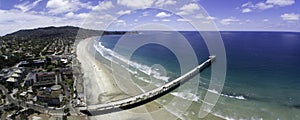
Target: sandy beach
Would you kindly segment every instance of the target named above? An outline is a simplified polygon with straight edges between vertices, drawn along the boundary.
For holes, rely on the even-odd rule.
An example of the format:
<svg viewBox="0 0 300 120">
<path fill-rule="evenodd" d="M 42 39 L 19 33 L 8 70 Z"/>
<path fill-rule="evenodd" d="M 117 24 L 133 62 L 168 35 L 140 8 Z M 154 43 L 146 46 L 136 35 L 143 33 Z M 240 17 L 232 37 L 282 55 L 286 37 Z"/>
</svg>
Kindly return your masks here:
<svg viewBox="0 0 300 120">
<path fill-rule="evenodd" d="M 128 95 L 124 93 L 124 89 L 120 90 L 113 79 L 112 73 L 110 71 L 105 65 L 96 60 L 94 56 L 88 51 L 89 47 L 88 47 L 93 41 L 93 39 L 86 39 L 79 42 L 77 46 L 77 58 L 81 64 L 81 68 L 84 74 L 83 78 L 84 82 L 86 101 L 88 105 L 100 103 L 104 103 L 110 101 L 116 100 L 128 97 Z M 164 109 L 165 107 L 153 101 L 135 108 L 112 113 L 94 116 L 91 116 L 90 119 L 97 119 L 114 120 L 118 119 L 119 120 L 130 120 L 135 119 L 142 120 L 165 119 L 169 119 L 171 120 L 178 119 L 176 116 Z M 128 91 L 132 91 L 133 88 L 128 88 Z"/>
</svg>

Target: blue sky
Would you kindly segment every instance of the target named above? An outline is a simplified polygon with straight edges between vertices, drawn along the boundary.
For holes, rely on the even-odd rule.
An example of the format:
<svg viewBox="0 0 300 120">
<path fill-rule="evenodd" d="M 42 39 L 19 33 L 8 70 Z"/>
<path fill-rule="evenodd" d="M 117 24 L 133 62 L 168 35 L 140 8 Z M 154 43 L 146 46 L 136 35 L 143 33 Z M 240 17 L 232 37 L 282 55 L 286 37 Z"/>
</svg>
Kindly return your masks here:
<svg viewBox="0 0 300 120">
<path fill-rule="evenodd" d="M 0 0 L 0 35 L 4 35 L 21 29 L 27 29 L 39 27 L 72 25 L 86 28 L 106 30 L 129 30 L 149 24 L 153 24 L 157 25 L 157 29 L 162 29 L 158 26 L 165 26 L 170 29 L 181 30 L 195 30 L 195 26 L 210 29 L 213 25 L 218 30 L 265 31 L 300 31 L 300 2 L 295 0 L 196 0 L 198 1 L 190 0 L 107 0 L 103 1 L 75 0 Z"/>
</svg>

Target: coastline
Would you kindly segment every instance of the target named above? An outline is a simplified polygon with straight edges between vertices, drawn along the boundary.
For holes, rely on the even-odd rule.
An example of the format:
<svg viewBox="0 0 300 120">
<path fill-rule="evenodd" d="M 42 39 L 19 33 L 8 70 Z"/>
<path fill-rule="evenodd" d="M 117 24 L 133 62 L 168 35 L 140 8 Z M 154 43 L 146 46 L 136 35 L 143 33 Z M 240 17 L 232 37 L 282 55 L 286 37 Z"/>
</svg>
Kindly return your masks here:
<svg viewBox="0 0 300 120">
<path fill-rule="evenodd" d="M 76 53 L 77 51 L 77 58 L 81 64 L 81 68 L 83 73 L 85 95 L 87 104 L 92 104 L 103 103 L 124 98 L 129 97 L 128 95 L 120 90 L 113 79 L 112 73 L 110 71 L 105 65 L 96 60 L 88 50 L 89 45 L 93 42 L 93 38 L 87 38 L 89 39 L 82 40 L 78 43 Z M 112 113 L 94 116 L 90 117 L 90 119 L 129 119 L 143 119 L 147 120 L 158 119 L 180 119 L 174 115 L 163 108 L 163 106 L 153 101 L 143 105 L 139 106 L 135 108 Z"/>
</svg>

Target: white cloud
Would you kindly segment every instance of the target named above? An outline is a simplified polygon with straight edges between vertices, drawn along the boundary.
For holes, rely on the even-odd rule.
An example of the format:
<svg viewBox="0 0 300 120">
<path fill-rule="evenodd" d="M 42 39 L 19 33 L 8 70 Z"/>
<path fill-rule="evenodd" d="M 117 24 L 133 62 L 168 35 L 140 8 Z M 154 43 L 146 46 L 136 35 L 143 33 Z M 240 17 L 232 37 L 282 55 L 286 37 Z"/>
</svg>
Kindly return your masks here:
<svg viewBox="0 0 300 120">
<path fill-rule="evenodd" d="M 263 22 L 269 22 L 269 19 L 263 19 Z"/>
<path fill-rule="evenodd" d="M 229 25 L 233 23 L 233 22 L 237 22 L 241 21 L 239 20 L 234 17 L 230 17 L 230 18 L 223 19 L 219 22 L 224 25 Z"/>
<path fill-rule="evenodd" d="M 155 3 L 156 6 L 161 7 L 162 7 L 166 5 L 173 5 L 177 3 L 175 0 L 157 0 Z"/>
<path fill-rule="evenodd" d="M 300 15 L 299 14 L 291 13 L 286 13 L 280 16 L 283 20 L 290 21 L 295 21 L 299 20 Z"/>
<path fill-rule="evenodd" d="M 65 18 L 66 17 L 70 18 L 74 16 L 74 13 L 72 12 L 68 12 L 70 13 L 65 14 Z"/>
<path fill-rule="evenodd" d="M 172 20 L 169 19 L 162 19 L 163 22 L 168 22 Z"/>
<path fill-rule="evenodd" d="M 202 14 L 198 14 L 194 16 L 194 18 L 199 19 L 212 20 L 218 19 L 215 17 L 209 16 L 205 16 Z"/>
<path fill-rule="evenodd" d="M 198 5 L 195 3 L 192 3 L 184 5 L 180 8 L 178 9 L 181 10 L 181 11 L 176 14 L 180 15 L 186 15 L 190 13 L 192 13 L 196 10 L 199 10 L 200 9 Z"/>
<path fill-rule="evenodd" d="M 63 13 L 74 12 L 80 9 L 80 8 L 91 9 L 90 2 L 84 3 L 83 3 L 78 0 L 49 0 L 46 5 L 46 8 L 50 11 L 47 11 L 51 14 L 58 14 Z"/>
<path fill-rule="evenodd" d="M 143 16 L 145 17 L 149 15 L 149 12 L 147 11 L 145 12 L 143 12 L 142 15 Z"/>
<path fill-rule="evenodd" d="M 139 8 L 145 8 L 149 7 L 153 4 L 154 0 L 117 0 L 117 4 L 129 7 L 130 8 L 138 9 Z"/>
<path fill-rule="evenodd" d="M 120 23 L 125 23 L 125 21 L 123 20 L 118 20 L 115 22 Z"/>
<path fill-rule="evenodd" d="M 88 17 L 90 14 L 88 13 L 79 13 L 81 14 L 78 14 L 75 16 L 81 19 L 84 19 Z"/>
<path fill-rule="evenodd" d="M 253 2 L 248 2 L 241 5 L 242 11 L 240 12 L 245 13 L 251 12 L 255 10 L 263 10 L 270 9 L 274 7 L 282 7 L 292 5 L 295 3 L 295 0 L 267 0 L 264 2 L 259 2 L 255 4 L 251 3 Z"/>
<path fill-rule="evenodd" d="M 295 0 L 267 0 L 266 2 L 267 4 L 271 4 L 281 6 L 287 6 L 291 5 L 295 3 Z"/>
<path fill-rule="evenodd" d="M 177 20 L 177 21 L 182 22 L 188 22 L 189 20 L 181 18 L 180 18 L 178 19 Z"/>
<path fill-rule="evenodd" d="M 118 12 L 117 13 L 117 14 L 122 15 L 126 14 L 130 14 L 132 12 L 129 10 L 122 10 Z"/>
<path fill-rule="evenodd" d="M 80 25 L 78 20 L 75 20 L 58 17 L 41 15 L 39 14 L 26 13 L 21 12 L 18 10 L 0 10 L 0 24 L 1 31 L 0 29 L 0 35 L 4 35 L 5 34 L 14 32 L 21 29 L 27 29 L 40 27 L 55 26 L 69 25 L 78 26 Z M 11 17 L 6 17 L 9 16 Z"/>
<path fill-rule="evenodd" d="M 246 8 L 242 10 L 242 13 L 247 13 L 253 11 L 249 8 Z"/>
<path fill-rule="evenodd" d="M 84 19 L 88 17 L 89 15 L 89 13 L 82 13 L 76 14 L 72 12 L 70 12 L 66 14 L 65 15 L 66 18 L 75 19 Z"/>
<path fill-rule="evenodd" d="M 39 4 L 37 3 L 39 3 L 43 0 L 37 0 L 31 4 L 30 3 L 29 1 L 16 5 L 14 5 L 14 7 L 19 9 L 23 12 L 27 12 L 27 11 L 32 9 L 33 8 L 37 5 Z"/>
<path fill-rule="evenodd" d="M 208 16 L 205 18 L 208 20 L 213 20 L 218 19 L 216 17 Z"/>
<path fill-rule="evenodd" d="M 203 14 L 198 14 L 194 16 L 194 18 L 201 19 L 205 18 Z"/>
<path fill-rule="evenodd" d="M 243 4 L 242 4 L 241 8 L 242 6 L 242 8 L 254 5 L 251 3 L 253 2 L 248 2 Z"/>
<path fill-rule="evenodd" d="M 258 9 L 262 10 L 269 9 L 275 6 L 271 4 L 267 4 L 265 3 L 260 2 L 258 3 L 254 6 Z"/>
<path fill-rule="evenodd" d="M 104 2 L 99 2 L 97 6 L 92 7 L 93 12 L 94 11 L 97 11 L 106 10 L 114 7 L 113 3 L 110 1 L 102 1 Z"/>
<path fill-rule="evenodd" d="M 194 3 L 190 3 L 190 4 L 185 5 L 180 8 L 180 10 L 188 12 L 192 12 L 196 10 L 199 10 L 200 9 L 198 5 Z"/>
<path fill-rule="evenodd" d="M 156 13 L 156 17 L 162 18 L 166 17 L 170 17 L 172 15 L 164 12 L 161 12 L 157 14 Z"/>
</svg>

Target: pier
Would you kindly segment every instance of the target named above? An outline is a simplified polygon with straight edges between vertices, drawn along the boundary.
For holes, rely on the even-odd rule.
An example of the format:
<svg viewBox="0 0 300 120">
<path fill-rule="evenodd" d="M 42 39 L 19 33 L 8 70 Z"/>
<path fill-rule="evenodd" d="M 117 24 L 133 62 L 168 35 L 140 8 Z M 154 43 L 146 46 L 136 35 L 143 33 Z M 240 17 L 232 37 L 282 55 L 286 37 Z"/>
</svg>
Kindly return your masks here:
<svg viewBox="0 0 300 120">
<path fill-rule="evenodd" d="M 196 75 L 207 67 L 215 60 L 215 56 L 209 56 L 208 60 L 205 61 L 188 72 L 172 81 L 167 83 L 164 85 L 160 87 L 154 89 L 145 93 L 130 97 L 130 98 L 123 99 L 107 103 L 92 105 L 90 105 L 86 107 L 81 107 L 77 109 L 86 114 L 88 115 L 92 115 L 103 114 L 132 108 L 146 103 L 156 99 L 157 98 L 166 94 L 177 88 L 182 83 L 190 79 Z"/>
</svg>

